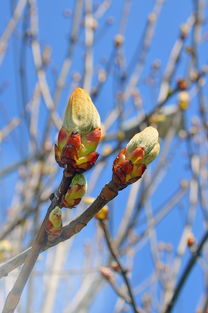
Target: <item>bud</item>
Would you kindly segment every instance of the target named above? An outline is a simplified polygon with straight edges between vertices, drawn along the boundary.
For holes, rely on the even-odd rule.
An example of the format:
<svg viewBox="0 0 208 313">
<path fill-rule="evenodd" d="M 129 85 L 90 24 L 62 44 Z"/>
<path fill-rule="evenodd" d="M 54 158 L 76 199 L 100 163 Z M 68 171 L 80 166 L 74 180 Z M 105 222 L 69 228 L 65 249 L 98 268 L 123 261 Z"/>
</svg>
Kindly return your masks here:
<svg viewBox="0 0 208 313">
<path fill-rule="evenodd" d="M 121 268 L 119 264 L 117 263 L 119 262 L 113 261 L 110 266 L 111 266 L 111 269 L 116 272 L 120 273 L 121 272 Z"/>
<path fill-rule="evenodd" d="M 187 24 L 182 24 L 180 28 L 180 35 L 181 39 L 185 39 L 187 36 L 189 32 L 189 29 Z"/>
<path fill-rule="evenodd" d="M 98 157 L 98 153 L 95 152 L 96 149 L 101 137 L 101 124 L 99 115 L 89 95 L 84 89 L 76 88 L 69 99 L 62 128 L 59 132 L 58 139 L 58 143 L 55 147 L 55 157 L 58 164 L 62 167 L 66 168 L 68 172 L 72 174 L 76 173 L 80 173 L 85 171 L 93 166 Z"/>
<path fill-rule="evenodd" d="M 136 134 L 129 142 L 126 147 L 120 151 L 117 157 L 114 162 L 113 167 L 113 179 L 116 185 L 120 185 L 121 190 L 127 184 L 132 183 L 136 181 L 141 177 L 145 170 L 147 165 L 153 161 L 159 153 L 160 147 L 158 140 L 158 132 L 155 128 L 150 126 L 146 128 L 141 132 Z"/>
<path fill-rule="evenodd" d="M 192 247 L 195 243 L 195 238 L 193 234 L 191 233 L 190 233 L 187 238 L 187 245 L 188 247 Z"/>
<path fill-rule="evenodd" d="M 73 178 L 68 190 L 62 200 L 62 205 L 67 208 L 72 208 L 78 204 L 80 203 L 81 199 L 84 195 L 87 189 L 87 182 L 83 174 L 76 174 Z"/>
<path fill-rule="evenodd" d="M 117 34 L 114 39 L 114 43 L 116 47 L 120 47 L 123 43 L 124 42 L 124 38 L 121 34 Z"/>
<path fill-rule="evenodd" d="M 95 216 L 98 220 L 102 220 L 102 221 L 107 219 L 108 217 L 108 206 L 104 206 Z"/>
<path fill-rule="evenodd" d="M 181 91 L 180 93 L 179 91 L 178 98 L 178 104 L 181 110 L 185 110 L 189 107 L 189 103 L 190 99 L 189 94 L 187 91 Z"/>
<path fill-rule="evenodd" d="M 112 282 L 113 280 L 114 282 L 114 277 L 115 279 L 113 272 L 107 267 L 104 266 L 100 267 L 100 272 L 103 277 L 107 280 Z"/>
<path fill-rule="evenodd" d="M 3 262 L 8 256 L 12 251 L 13 249 L 11 242 L 7 240 L 0 240 L 0 262 Z"/>
<path fill-rule="evenodd" d="M 129 142 L 126 147 L 127 153 L 127 158 L 133 161 L 133 163 L 137 163 L 140 162 L 141 158 L 143 158 L 143 163 L 147 165 L 148 164 L 153 161 L 158 154 L 159 152 L 160 146 L 158 142 L 159 137 L 158 132 L 155 127 L 149 126 L 139 133 L 136 134 Z"/>
<path fill-rule="evenodd" d="M 177 82 L 177 86 L 179 90 L 186 90 L 188 86 L 187 81 L 184 79 L 179 79 Z"/>
<path fill-rule="evenodd" d="M 56 236 L 60 235 L 62 227 L 62 212 L 60 208 L 61 207 L 56 206 L 50 213 L 47 221 L 45 227 L 46 232 L 50 235 Z"/>
<path fill-rule="evenodd" d="M 107 205 L 105 205 L 105 206 L 101 208 L 97 214 L 95 216 L 97 219 L 103 221 L 107 219 L 108 217 L 108 210 L 109 210 Z M 91 197 L 85 197 L 83 200 L 84 203 L 90 205 L 95 201 L 95 198 Z"/>
</svg>

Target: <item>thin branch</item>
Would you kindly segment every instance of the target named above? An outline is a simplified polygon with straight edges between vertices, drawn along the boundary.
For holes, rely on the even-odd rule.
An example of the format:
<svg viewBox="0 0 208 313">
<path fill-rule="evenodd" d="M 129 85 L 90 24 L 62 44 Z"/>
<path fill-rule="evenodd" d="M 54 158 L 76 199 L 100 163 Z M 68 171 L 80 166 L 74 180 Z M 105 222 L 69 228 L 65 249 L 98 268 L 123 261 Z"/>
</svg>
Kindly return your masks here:
<svg viewBox="0 0 208 313">
<path fill-rule="evenodd" d="M 10 20 L 3 33 L 0 39 L 0 64 L 1 64 L 4 58 L 7 48 L 9 40 L 12 34 L 15 29 L 18 22 L 21 17 L 23 11 L 27 2 L 27 0 L 19 0 L 19 1 L 14 11 L 13 15 Z"/>
<path fill-rule="evenodd" d="M 131 286 L 129 280 L 127 276 L 127 272 L 126 271 L 123 267 L 117 255 L 117 253 L 114 248 L 111 242 L 110 236 L 107 229 L 104 221 L 100 221 L 100 225 L 104 233 L 104 236 L 106 243 L 113 258 L 119 266 L 120 272 L 124 280 L 131 300 L 131 304 L 134 312 L 137 313 L 141 312 L 140 309 L 138 309 L 135 301 Z"/>
<path fill-rule="evenodd" d="M 208 239 L 208 230 L 207 230 L 201 240 L 198 246 L 194 252 L 193 253 L 180 278 L 176 286 L 172 296 L 164 312 L 165 313 L 171 313 L 181 292 L 183 287 L 191 272 L 198 259 L 201 255 L 203 248 Z"/>
<path fill-rule="evenodd" d="M 22 292 L 32 270 L 40 253 L 41 249 L 44 245 L 44 243 L 47 239 L 45 228 L 45 224 L 51 211 L 60 203 L 62 197 L 66 192 L 71 182 L 72 177 L 66 176 L 64 171 L 62 180 L 58 189 L 54 196 L 50 206 L 49 207 L 43 222 L 37 235 L 37 236 L 32 245 L 32 248 L 26 259 L 24 264 L 12 289 L 9 293 L 6 300 L 2 313 L 13 313 L 20 299 Z"/>
</svg>

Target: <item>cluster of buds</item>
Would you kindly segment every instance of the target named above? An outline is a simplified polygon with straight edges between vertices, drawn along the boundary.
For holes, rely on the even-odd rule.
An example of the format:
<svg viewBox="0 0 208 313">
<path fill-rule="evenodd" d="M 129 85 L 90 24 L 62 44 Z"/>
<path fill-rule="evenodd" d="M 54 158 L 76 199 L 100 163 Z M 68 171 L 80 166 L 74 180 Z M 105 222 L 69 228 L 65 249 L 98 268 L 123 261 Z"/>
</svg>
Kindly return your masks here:
<svg viewBox="0 0 208 313">
<path fill-rule="evenodd" d="M 58 135 L 58 142 L 55 146 L 55 157 L 58 164 L 65 169 L 71 175 L 84 172 L 92 167 L 98 158 L 98 153 L 95 151 L 101 138 L 101 126 L 100 117 L 89 95 L 84 89 L 76 88 L 69 99 L 65 114 L 64 121 Z"/>
<path fill-rule="evenodd" d="M 61 234 L 62 226 L 62 212 L 59 206 L 56 206 L 50 213 L 45 225 L 45 229 L 49 236 L 54 237 L 56 237 L 60 235 Z"/>
<path fill-rule="evenodd" d="M 80 174 L 76 174 L 73 178 L 69 187 L 65 195 L 62 200 L 61 205 L 62 206 L 68 208 L 72 208 L 78 204 L 80 203 L 81 199 L 84 195 L 87 189 L 87 183 L 85 178 L 84 175 Z"/>
<path fill-rule="evenodd" d="M 121 189 L 125 188 L 127 185 L 132 183 L 136 181 L 141 177 L 145 170 L 147 165 L 153 161 L 159 153 L 160 147 L 158 140 L 158 131 L 153 127 L 151 126 L 146 128 L 142 131 L 134 136 L 129 142 L 125 148 L 120 151 L 113 164 L 113 180 L 116 185 Z"/>
</svg>

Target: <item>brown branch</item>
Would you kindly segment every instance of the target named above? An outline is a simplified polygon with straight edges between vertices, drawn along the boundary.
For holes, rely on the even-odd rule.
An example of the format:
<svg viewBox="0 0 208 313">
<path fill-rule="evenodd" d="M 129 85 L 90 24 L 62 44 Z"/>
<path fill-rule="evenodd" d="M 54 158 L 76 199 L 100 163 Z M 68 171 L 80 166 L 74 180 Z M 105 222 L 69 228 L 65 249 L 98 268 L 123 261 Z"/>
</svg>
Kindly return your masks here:
<svg viewBox="0 0 208 313">
<path fill-rule="evenodd" d="M 127 276 L 127 272 L 126 271 L 123 267 L 117 255 L 117 253 L 111 242 L 110 236 L 106 227 L 106 226 L 105 222 L 100 220 L 99 222 L 104 234 L 104 236 L 106 243 L 113 258 L 116 262 L 117 263 L 121 274 L 125 283 L 129 294 L 130 300 L 134 313 L 138 313 L 141 312 L 140 309 L 138 309 L 136 304 L 132 290 L 129 280 Z"/>
<path fill-rule="evenodd" d="M 45 230 L 45 224 L 51 211 L 60 203 L 62 197 L 66 192 L 71 182 L 72 177 L 66 176 L 64 171 L 62 180 L 58 189 L 54 195 L 51 204 L 48 209 L 46 215 L 38 233 L 37 236 L 32 245 L 32 248 L 30 252 L 27 256 L 24 264 L 11 291 L 9 293 L 6 300 L 2 313 L 13 313 L 20 299 L 22 292 L 32 270 L 34 266 L 42 248 L 47 240 L 47 236 Z"/>
<path fill-rule="evenodd" d="M 122 299 L 127 303 L 131 305 L 131 300 L 127 294 L 123 292 L 123 290 L 117 286 L 117 285 L 114 279 L 112 278 L 114 277 L 108 277 L 107 275 L 103 275 L 102 268 L 101 269 L 101 273 L 102 275 L 111 286 L 112 288 L 118 296 Z"/>
<path fill-rule="evenodd" d="M 28 0 L 30 11 L 31 34 L 31 39 L 32 37 L 31 44 L 32 51 L 35 67 L 37 74 L 40 91 L 45 102 L 46 106 L 50 112 L 51 116 L 51 118 L 55 126 L 59 129 L 61 128 L 62 123 L 60 119 L 55 110 L 54 102 L 53 101 L 48 84 L 45 73 L 41 53 L 41 49 L 38 39 L 37 41 L 38 29 L 38 20 L 36 2 L 33 0 Z"/>
<path fill-rule="evenodd" d="M 67 240 L 80 231 L 94 216 L 101 208 L 115 197 L 117 196 L 118 192 L 118 188 L 112 181 L 106 184 L 96 199 L 82 214 L 72 221 L 67 225 L 62 228 L 62 232 L 60 236 L 53 241 L 48 241 L 43 244 L 40 251 L 44 251 L 51 247 L 56 245 L 61 242 Z M 10 272 L 23 263 L 28 254 L 31 250 L 30 247 L 15 257 L 4 263 L 0 267 L 0 277 L 5 276 Z"/>
<path fill-rule="evenodd" d="M 0 64 L 1 64 L 4 58 L 7 48 L 9 40 L 16 27 L 18 22 L 21 17 L 22 13 L 23 12 L 27 2 L 27 0 L 19 0 L 11 18 L 2 35 L 0 38 Z"/>
<path fill-rule="evenodd" d="M 200 256 L 204 246 L 208 239 L 208 230 L 207 230 L 201 240 L 197 248 L 196 249 L 193 253 L 188 263 L 183 272 L 181 277 L 178 282 L 176 286 L 172 296 L 164 312 L 165 313 L 171 313 L 181 292 L 183 287 L 193 268 L 196 263 L 197 260 Z"/>
</svg>

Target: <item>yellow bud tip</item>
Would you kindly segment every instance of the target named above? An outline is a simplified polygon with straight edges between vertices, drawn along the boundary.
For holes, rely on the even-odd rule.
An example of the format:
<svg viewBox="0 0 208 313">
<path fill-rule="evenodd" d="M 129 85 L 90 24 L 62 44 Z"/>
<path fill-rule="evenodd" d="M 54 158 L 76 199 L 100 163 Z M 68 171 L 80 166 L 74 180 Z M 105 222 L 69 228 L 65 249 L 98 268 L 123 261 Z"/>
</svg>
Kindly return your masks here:
<svg viewBox="0 0 208 313">
<path fill-rule="evenodd" d="M 85 197 L 83 200 L 84 203 L 88 205 L 90 205 L 94 202 L 95 198 L 91 197 Z"/>
<path fill-rule="evenodd" d="M 100 116 L 89 95 L 85 90 L 80 88 L 76 88 L 71 95 L 69 99 L 65 114 L 63 125 L 64 128 L 71 132 L 78 132 L 84 135 L 88 133 L 97 128 L 101 128 Z"/>
<path fill-rule="evenodd" d="M 105 206 L 94 216 L 99 220 L 106 220 L 108 217 L 108 208 L 109 207 Z"/>
<path fill-rule="evenodd" d="M 185 110 L 189 107 L 189 103 L 190 99 L 189 95 L 187 91 L 181 91 L 178 95 L 178 103 L 181 110 Z"/>
</svg>

